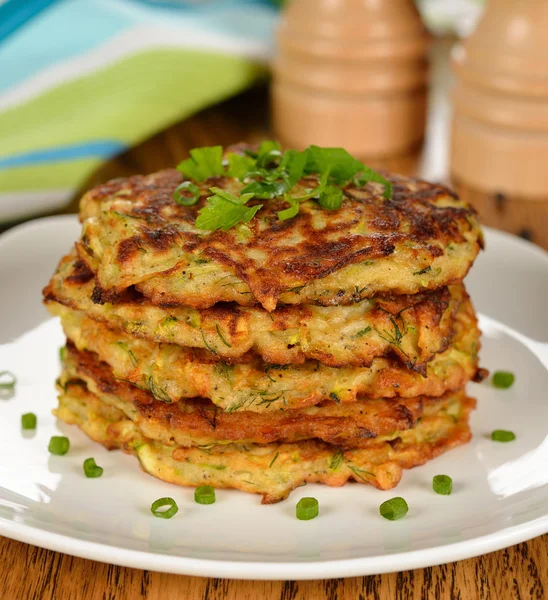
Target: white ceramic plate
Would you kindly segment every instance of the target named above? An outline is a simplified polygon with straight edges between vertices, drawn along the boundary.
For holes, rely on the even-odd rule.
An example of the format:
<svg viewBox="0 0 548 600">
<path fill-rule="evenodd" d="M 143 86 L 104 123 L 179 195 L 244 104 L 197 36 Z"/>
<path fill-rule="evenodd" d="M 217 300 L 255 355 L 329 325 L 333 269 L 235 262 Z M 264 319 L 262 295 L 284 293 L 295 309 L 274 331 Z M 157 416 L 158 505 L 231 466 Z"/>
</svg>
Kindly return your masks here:
<svg viewBox="0 0 548 600">
<path fill-rule="evenodd" d="M 484 333 L 482 364 L 489 369 L 511 369 L 516 375 L 516 384 L 509 390 L 496 390 L 487 383 L 470 385 L 470 393 L 480 401 L 472 420 L 474 439 L 468 446 L 451 452 L 420 468 L 406 472 L 398 489 L 385 493 L 360 484 L 334 489 L 313 484 L 295 491 L 285 503 L 262 507 L 259 498 L 234 491 L 218 491 L 215 506 L 195 505 L 192 490 L 164 484 L 141 472 L 135 458 L 100 448 L 74 428 L 56 423 L 50 411 L 57 404 L 53 384 L 59 370 L 58 349 L 64 340 L 59 326 L 40 305 L 40 289 L 47 281 L 59 257 L 79 234 L 76 220 L 70 216 L 38 220 L 11 231 L 0 238 L 0 370 L 10 369 L 19 377 L 15 396 L 0 401 L 0 533 L 18 540 L 78 556 L 133 567 L 184 574 L 249 579 L 307 579 L 363 575 L 422 567 L 461 559 L 492 551 L 548 532 L 548 311 L 548 257 L 543 251 L 514 237 L 487 230 L 487 250 L 479 259 L 468 281 L 477 308 L 485 315 L 480 319 Z M 392 523 L 379 517 L 378 504 L 397 494 L 406 498 L 410 507 L 407 517 Z M 180 511 L 171 521 L 154 518 L 150 513 L 150 503 L 163 495 L 175 497 Z M 318 497 L 322 513 L 314 521 L 302 522 L 295 519 L 295 505 L 301 496 Z M 46 448 L 51 435 L 61 432 L 71 438 L 71 452 L 63 457 L 49 455 Z M 432 476 L 441 472 L 453 476 L 454 492 L 447 498 L 431 491 Z M 82 470 L 83 459 L 92 456 L 105 468 L 101 479 L 85 479 Z M 20 430 L 20 414 L 31 411 L 38 415 L 38 430 L 29 436 Z M 513 429 L 518 439 L 509 444 L 493 443 L 488 435 L 497 428 Z"/>
</svg>

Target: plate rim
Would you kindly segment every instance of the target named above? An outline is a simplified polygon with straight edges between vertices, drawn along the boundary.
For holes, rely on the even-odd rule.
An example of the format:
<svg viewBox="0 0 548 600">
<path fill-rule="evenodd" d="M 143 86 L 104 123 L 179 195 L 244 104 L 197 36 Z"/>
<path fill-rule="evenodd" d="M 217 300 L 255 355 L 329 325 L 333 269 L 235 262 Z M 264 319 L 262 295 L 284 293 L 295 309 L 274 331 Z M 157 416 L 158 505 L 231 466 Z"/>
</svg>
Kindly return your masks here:
<svg viewBox="0 0 548 600">
<path fill-rule="evenodd" d="M 78 557 L 121 566 L 184 575 L 251 580 L 307 580 L 372 575 L 428 567 L 471 558 L 523 542 L 548 532 L 548 508 L 546 514 L 533 520 L 463 541 L 392 554 L 340 559 L 294 562 L 239 561 L 184 557 L 132 549 L 110 544 L 85 540 L 0 517 L 0 535 L 46 549 Z M 34 229 L 49 225 L 63 226 L 77 223 L 77 215 L 69 214 L 37 218 L 12 228 L 0 235 L 0 250 L 4 245 Z M 548 253 L 540 247 L 509 233 L 484 227 L 487 236 L 497 238 L 504 243 L 517 244 L 522 251 L 531 252 L 545 261 L 548 267 Z M 502 324 L 513 333 L 522 334 L 507 325 Z"/>
<path fill-rule="evenodd" d="M 374 575 L 429 567 L 472 558 L 530 540 L 548 532 L 548 511 L 547 514 L 532 521 L 499 530 L 492 533 L 459 542 L 393 554 L 337 560 L 290 562 L 262 562 L 219 560 L 174 556 L 158 553 L 129 549 L 118 546 L 82 540 L 65 535 L 10 521 L 0 518 L 0 534 L 8 538 L 72 556 L 130 568 L 183 575 L 232 579 L 255 580 L 312 580 Z"/>
</svg>

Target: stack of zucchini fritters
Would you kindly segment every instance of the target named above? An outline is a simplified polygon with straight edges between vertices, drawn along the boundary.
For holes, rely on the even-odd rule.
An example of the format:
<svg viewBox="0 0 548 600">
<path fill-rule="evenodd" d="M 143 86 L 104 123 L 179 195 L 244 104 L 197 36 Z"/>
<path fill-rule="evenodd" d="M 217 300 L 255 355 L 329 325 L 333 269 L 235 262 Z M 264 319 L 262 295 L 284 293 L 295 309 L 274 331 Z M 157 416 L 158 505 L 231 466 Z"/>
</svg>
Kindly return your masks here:
<svg viewBox="0 0 548 600">
<path fill-rule="evenodd" d="M 360 180 L 339 178 L 339 189 L 314 170 L 324 153 L 304 164 L 289 196 L 265 193 L 268 161 L 287 179 L 281 152 L 262 155 L 240 146 L 224 157 L 223 171 L 200 172 L 200 151 L 194 154 L 194 181 L 179 187 L 188 177 L 175 170 L 111 181 L 88 192 L 81 201 L 82 236 L 70 254 L 63 259 L 43 295 L 50 312 L 60 316 L 67 338 L 57 414 L 61 420 L 78 425 L 93 441 L 136 454 L 145 472 L 179 485 L 227 487 L 263 494 L 263 503 L 279 502 L 304 481 L 340 486 L 350 479 L 386 490 L 397 485 L 404 469 L 418 465 L 471 438 L 467 419 L 476 402 L 465 395 L 464 384 L 478 376 L 479 331 L 473 308 L 461 282 L 479 251 L 482 236 L 473 210 L 442 186 L 388 175 L 392 190 L 378 175 Z M 226 219 L 221 227 L 196 228 L 197 216 Z M 260 184 L 250 201 L 241 191 L 253 177 Z M 342 195 L 340 209 L 325 203 Z"/>
</svg>

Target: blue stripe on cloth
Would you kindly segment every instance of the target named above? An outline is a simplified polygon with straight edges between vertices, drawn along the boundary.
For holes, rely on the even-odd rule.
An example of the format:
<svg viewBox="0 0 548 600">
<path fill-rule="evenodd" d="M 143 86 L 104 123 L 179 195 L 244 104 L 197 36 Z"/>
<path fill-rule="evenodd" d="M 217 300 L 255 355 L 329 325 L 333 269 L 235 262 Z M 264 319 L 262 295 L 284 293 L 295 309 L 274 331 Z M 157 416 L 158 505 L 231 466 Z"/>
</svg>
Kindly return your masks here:
<svg viewBox="0 0 548 600">
<path fill-rule="evenodd" d="M 5 91 L 46 68 L 68 59 L 77 57 L 99 46 L 132 25 L 132 20 L 116 11 L 111 10 L 101 2 L 86 0 L 62 0 L 47 9 L 8 38 L 0 47 L 0 93 Z"/>
<path fill-rule="evenodd" d="M 95 141 L 52 148 L 37 150 L 6 157 L 0 158 L 0 170 L 23 166 L 74 160 L 85 158 L 108 158 L 124 150 L 127 147 L 122 143 L 115 140 L 99 140 Z"/>
<path fill-rule="evenodd" d="M 0 2 L 0 42 L 2 42 L 11 34 L 24 25 L 42 11 L 58 0 L 26 0 L 24 3 L 19 0 L 7 0 L 4 3 Z"/>
<path fill-rule="evenodd" d="M 81 56 L 134 26 L 168 25 L 174 27 L 181 24 L 207 32 L 211 31 L 231 36 L 236 39 L 267 43 L 271 38 L 277 10 L 266 0 L 211 0 L 202 4 L 194 3 L 167 8 L 165 1 L 158 5 L 145 0 L 57 0 L 57 4 L 52 5 L 14 33 L 0 47 L 0 94 L 47 68 L 64 61 Z"/>
</svg>

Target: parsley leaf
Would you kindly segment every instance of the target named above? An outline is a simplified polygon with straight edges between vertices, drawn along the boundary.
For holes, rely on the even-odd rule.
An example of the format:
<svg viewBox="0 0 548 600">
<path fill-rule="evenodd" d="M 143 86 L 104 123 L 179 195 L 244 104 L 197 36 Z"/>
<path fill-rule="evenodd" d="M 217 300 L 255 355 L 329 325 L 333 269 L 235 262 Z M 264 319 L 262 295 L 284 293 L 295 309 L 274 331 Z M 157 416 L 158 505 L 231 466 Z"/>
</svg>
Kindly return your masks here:
<svg viewBox="0 0 548 600">
<path fill-rule="evenodd" d="M 329 169 L 330 176 L 336 184 L 341 185 L 349 180 L 364 169 L 364 165 L 359 161 L 350 155 L 347 151 L 342 148 L 323 148 L 313 145 L 308 148 L 306 165 L 305 170 L 306 173 L 322 173 Z"/>
<path fill-rule="evenodd" d="M 283 181 L 254 181 L 242 188 L 242 193 L 250 193 L 255 197 L 261 199 L 272 199 L 278 196 L 281 196 L 289 190 L 287 182 Z"/>
<path fill-rule="evenodd" d="M 291 198 L 294 200 L 301 201 L 308 199 L 319 197 L 324 191 L 327 185 L 328 178 L 330 174 L 330 170 L 328 167 L 322 174 L 319 179 L 318 186 L 314 188 L 310 188 L 306 193 L 300 196 Z"/>
<path fill-rule="evenodd" d="M 243 181 L 246 175 L 255 165 L 255 160 L 247 155 L 242 155 L 230 152 L 227 156 L 228 164 L 227 176 Z"/>
<path fill-rule="evenodd" d="M 261 143 L 257 157 L 257 164 L 260 168 L 268 165 L 271 158 L 276 157 L 280 158 L 282 154 L 281 150 L 281 146 L 279 142 L 271 140 L 266 140 Z"/>
<path fill-rule="evenodd" d="M 212 177 L 224 175 L 224 168 L 222 162 L 223 154 L 223 150 L 222 146 L 215 146 L 211 147 L 194 148 L 190 152 L 190 158 L 183 161 L 176 168 L 190 179 L 200 182 Z"/>
<path fill-rule="evenodd" d="M 306 153 L 290 150 L 286 152 L 282 156 L 276 145 L 272 146 L 273 142 L 264 142 L 261 146 L 265 153 L 260 152 L 255 168 L 251 168 L 244 176 L 244 180 L 253 180 L 242 189 L 242 193 L 253 193 L 255 197 L 262 199 L 272 199 L 283 195 L 293 188 L 302 177 L 306 160 Z M 265 161 L 269 159 L 277 159 L 281 157 L 280 164 L 275 168 L 267 169 Z"/>
<path fill-rule="evenodd" d="M 248 223 L 262 207 L 262 205 L 258 205 L 251 207 L 244 206 L 253 196 L 253 194 L 243 194 L 238 197 L 231 194 L 217 187 L 213 187 L 209 189 L 214 195 L 208 198 L 208 204 L 200 210 L 195 226 L 199 229 L 214 231 L 221 228 L 226 231 L 235 225 L 240 222 Z"/>
<path fill-rule="evenodd" d="M 307 173 L 314 173 L 323 172 L 328 168 L 330 171 L 330 177 L 336 185 L 342 185 L 354 177 L 355 186 L 362 187 L 371 181 L 383 184 L 385 187 L 383 195 L 386 199 L 392 198 L 392 185 L 388 180 L 378 173 L 350 155 L 347 151 L 342 148 L 323 148 L 316 146 L 310 146 L 307 152 L 308 153 L 305 171 Z"/>
<path fill-rule="evenodd" d="M 262 141 L 258 153 L 245 149 L 244 154 L 228 153 L 223 164 L 223 150 L 221 146 L 197 148 L 190 151 L 191 157 L 178 165 L 178 169 L 187 177 L 197 182 L 225 174 L 245 184 L 237 197 L 217 188 L 210 188 L 214 195 L 208 198 L 208 204 L 200 210 L 195 227 L 212 231 L 221 228 L 225 231 L 240 222 L 248 223 L 263 206 L 245 207 L 250 198 L 266 199 L 283 199 L 289 204 L 288 208 L 277 212 L 280 222 L 294 217 L 300 212 L 300 202 L 314 198 L 323 209 L 336 210 L 342 206 L 344 195 L 342 187 L 352 180 L 358 188 L 372 181 L 384 185 L 384 197 L 388 199 L 392 197 L 392 186 L 388 180 L 359 161 L 342 148 L 322 148 L 314 145 L 301 152 L 294 150 L 282 151 L 279 143 L 275 141 Z M 175 201 L 187 205 L 194 203 L 199 197 L 191 182 L 185 182 L 176 191 Z M 289 193 L 305 175 L 313 175 L 318 178 L 316 186 L 305 190 L 298 196 L 293 196 Z M 188 192 L 193 195 L 187 197 L 182 191 Z"/>
<path fill-rule="evenodd" d="M 308 159 L 308 151 L 299 152 L 295 150 L 287 150 L 285 153 L 279 168 L 283 170 L 287 173 L 287 181 L 290 189 L 296 185 L 303 175 L 306 163 Z"/>
</svg>

